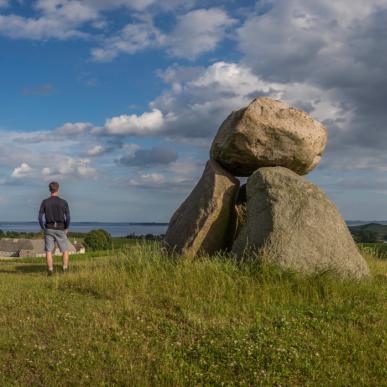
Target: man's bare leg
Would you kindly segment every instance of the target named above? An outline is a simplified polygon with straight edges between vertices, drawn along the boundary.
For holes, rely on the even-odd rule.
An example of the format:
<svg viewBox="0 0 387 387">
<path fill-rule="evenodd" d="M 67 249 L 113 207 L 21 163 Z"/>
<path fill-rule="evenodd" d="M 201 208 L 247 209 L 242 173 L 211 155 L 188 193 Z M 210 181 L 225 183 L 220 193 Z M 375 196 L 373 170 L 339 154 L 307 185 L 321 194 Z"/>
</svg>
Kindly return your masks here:
<svg viewBox="0 0 387 387">
<path fill-rule="evenodd" d="M 69 261 L 69 256 L 68 251 L 64 251 L 66 252 L 63 252 L 62 257 L 62 264 L 63 270 L 67 270 L 68 269 Z"/>
<path fill-rule="evenodd" d="M 47 266 L 49 274 L 52 274 L 53 270 L 53 259 L 52 252 L 50 251 L 46 251 L 46 254 Z"/>
</svg>

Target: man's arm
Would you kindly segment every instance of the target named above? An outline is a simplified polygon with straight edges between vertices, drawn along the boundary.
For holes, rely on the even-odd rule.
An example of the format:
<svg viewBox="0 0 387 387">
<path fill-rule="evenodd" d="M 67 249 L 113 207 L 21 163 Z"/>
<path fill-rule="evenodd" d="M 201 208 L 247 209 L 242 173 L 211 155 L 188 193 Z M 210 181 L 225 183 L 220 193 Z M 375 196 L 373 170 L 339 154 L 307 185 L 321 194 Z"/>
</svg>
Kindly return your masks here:
<svg viewBox="0 0 387 387">
<path fill-rule="evenodd" d="M 41 229 L 44 230 L 45 228 L 43 221 L 43 216 L 45 212 L 44 203 L 44 201 L 42 201 L 39 212 L 38 218 Z"/>
<path fill-rule="evenodd" d="M 67 202 L 66 201 L 64 209 L 65 221 L 65 230 L 68 230 L 70 226 L 70 210 Z"/>
</svg>

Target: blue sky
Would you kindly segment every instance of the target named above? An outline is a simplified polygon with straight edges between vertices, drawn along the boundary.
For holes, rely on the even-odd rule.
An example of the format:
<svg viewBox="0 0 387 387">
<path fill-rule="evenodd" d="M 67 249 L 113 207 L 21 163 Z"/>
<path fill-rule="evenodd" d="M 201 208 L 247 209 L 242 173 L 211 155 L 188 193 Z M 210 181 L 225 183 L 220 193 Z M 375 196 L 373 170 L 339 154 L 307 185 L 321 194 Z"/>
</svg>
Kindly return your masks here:
<svg viewBox="0 0 387 387">
<path fill-rule="evenodd" d="M 320 166 L 308 176 L 333 199 L 346 219 L 387 219 L 387 130 L 387 83 L 385 72 L 387 65 L 387 1 L 263 0 L 259 1 L 143 0 L 0 0 L 0 220 L 34 220 L 41 199 L 47 195 L 47 183 L 54 179 L 62 184 L 62 196 L 69 200 L 75 221 L 167 221 L 201 175 L 212 139 L 218 127 L 231 111 L 246 105 L 256 96 L 268 95 L 305 110 L 325 124 L 329 132 L 329 143 Z"/>
</svg>

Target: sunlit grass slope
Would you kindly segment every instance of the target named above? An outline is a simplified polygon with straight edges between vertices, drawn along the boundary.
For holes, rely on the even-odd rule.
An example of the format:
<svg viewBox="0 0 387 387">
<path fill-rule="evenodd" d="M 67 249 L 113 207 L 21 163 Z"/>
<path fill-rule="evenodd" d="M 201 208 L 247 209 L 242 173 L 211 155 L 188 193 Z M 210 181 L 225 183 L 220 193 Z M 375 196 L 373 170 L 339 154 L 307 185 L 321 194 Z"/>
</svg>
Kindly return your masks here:
<svg viewBox="0 0 387 387">
<path fill-rule="evenodd" d="M 73 259 L 71 273 L 47 278 L 42 261 L 0 262 L 0 385 L 64 386 L 163 385 L 386 385 L 387 376 L 386 341 L 387 312 L 386 308 L 387 262 L 371 256 L 367 257 L 374 278 L 361 282 L 341 281 L 330 275 L 307 277 L 251 263 L 241 266 L 223 257 L 193 261 L 173 259 L 164 255 L 156 244 L 129 246 L 126 252 L 112 253 L 110 257 L 87 257 Z"/>
</svg>

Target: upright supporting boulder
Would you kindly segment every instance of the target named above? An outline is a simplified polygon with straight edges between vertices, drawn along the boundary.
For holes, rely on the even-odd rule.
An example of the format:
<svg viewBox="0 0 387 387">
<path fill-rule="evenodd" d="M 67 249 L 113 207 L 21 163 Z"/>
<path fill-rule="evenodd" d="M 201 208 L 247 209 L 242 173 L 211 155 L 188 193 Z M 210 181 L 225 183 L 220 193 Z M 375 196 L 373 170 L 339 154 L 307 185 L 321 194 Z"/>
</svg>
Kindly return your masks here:
<svg viewBox="0 0 387 387">
<path fill-rule="evenodd" d="M 189 196 L 177 210 L 171 219 L 164 241 L 167 247 L 179 254 L 194 256 L 199 252 L 212 254 L 220 250 L 226 250 L 231 248 L 235 234 L 236 222 L 235 206 L 234 205 L 239 188 L 239 181 L 226 171 L 215 160 L 209 160 L 206 165 L 203 175 Z"/>
<path fill-rule="evenodd" d="M 253 100 L 247 107 L 231 113 L 221 126 L 213 142 L 210 153 L 211 157 L 216 160 L 227 170 L 237 176 L 249 176 L 260 167 L 273 166 L 282 166 L 288 168 L 301 175 L 306 174 L 316 167 L 319 163 L 327 141 L 327 132 L 324 126 L 303 111 L 290 107 L 283 102 L 264 97 Z"/>
<path fill-rule="evenodd" d="M 233 252 L 240 257 L 251 252 L 257 252 L 265 259 L 284 268 L 306 273 L 316 273 L 329 270 L 336 272 L 344 277 L 360 278 L 369 274 L 368 266 L 358 250 L 348 229 L 337 208 L 318 187 L 288 169 L 280 167 L 267 167 L 257 170 L 247 181 L 247 222 L 239 234 L 233 246 Z"/>
</svg>

